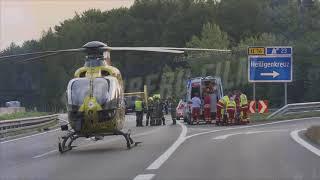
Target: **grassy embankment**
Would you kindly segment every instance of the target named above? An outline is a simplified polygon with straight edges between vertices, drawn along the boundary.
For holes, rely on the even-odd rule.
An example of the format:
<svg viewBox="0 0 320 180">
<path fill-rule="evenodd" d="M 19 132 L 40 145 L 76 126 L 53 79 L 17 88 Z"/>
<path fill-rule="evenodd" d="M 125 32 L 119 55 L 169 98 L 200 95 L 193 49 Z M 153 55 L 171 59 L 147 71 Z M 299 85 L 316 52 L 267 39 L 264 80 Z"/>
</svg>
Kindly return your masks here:
<svg viewBox="0 0 320 180">
<path fill-rule="evenodd" d="M 269 121 L 272 120 L 281 120 L 296 119 L 301 118 L 316 117 L 320 117 L 320 112 L 307 112 L 303 113 L 295 114 L 283 115 L 279 116 L 271 118 L 272 119 L 267 119 L 267 115 L 268 116 L 272 113 L 258 114 L 250 114 L 250 120 L 253 122 Z"/>
</svg>

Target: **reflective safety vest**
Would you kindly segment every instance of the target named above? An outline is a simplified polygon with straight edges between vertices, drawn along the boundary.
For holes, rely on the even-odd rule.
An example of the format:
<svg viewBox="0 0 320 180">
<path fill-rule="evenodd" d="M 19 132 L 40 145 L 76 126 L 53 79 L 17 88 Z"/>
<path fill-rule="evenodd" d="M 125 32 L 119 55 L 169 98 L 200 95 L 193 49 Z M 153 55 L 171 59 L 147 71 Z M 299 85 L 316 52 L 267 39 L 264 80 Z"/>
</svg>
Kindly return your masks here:
<svg viewBox="0 0 320 180">
<path fill-rule="evenodd" d="M 241 94 L 240 97 L 240 106 L 248 105 L 247 96 L 245 94 Z"/>
<path fill-rule="evenodd" d="M 218 101 L 217 106 L 219 106 L 221 108 L 225 108 L 228 103 L 230 100 L 228 96 L 225 96 L 223 97 Z M 222 112 L 223 114 L 223 111 Z"/>
<path fill-rule="evenodd" d="M 225 105 L 227 105 L 228 104 L 230 100 L 228 96 L 225 96 L 218 101 Z"/>
<path fill-rule="evenodd" d="M 143 109 L 142 105 L 142 101 L 138 100 L 136 101 L 135 102 L 135 111 L 142 111 Z"/>
<path fill-rule="evenodd" d="M 231 100 L 231 98 L 227 104 L 227 109 L 235 109 L 236 108 L 236 104 L 235 100 Z"/>
</svg>

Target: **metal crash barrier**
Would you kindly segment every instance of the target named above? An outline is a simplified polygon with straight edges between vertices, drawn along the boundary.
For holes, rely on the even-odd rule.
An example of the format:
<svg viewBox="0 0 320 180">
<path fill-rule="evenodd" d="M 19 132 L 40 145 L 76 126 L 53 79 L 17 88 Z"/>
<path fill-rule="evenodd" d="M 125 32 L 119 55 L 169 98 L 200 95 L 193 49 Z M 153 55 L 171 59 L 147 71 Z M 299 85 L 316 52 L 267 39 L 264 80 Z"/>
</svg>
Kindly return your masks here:
<svg viewBox="0 0 320 180">
<path fill-rule="evenodd" d="M 299 113 L 312 112 L 316 111 L 320 111 L 320 102 L 308 102 L 306 103 L 300 103 L 288 104 L 268 116 L 267 119 L 273 118 L 281 115 L 294 114 Z"/>
</svg>

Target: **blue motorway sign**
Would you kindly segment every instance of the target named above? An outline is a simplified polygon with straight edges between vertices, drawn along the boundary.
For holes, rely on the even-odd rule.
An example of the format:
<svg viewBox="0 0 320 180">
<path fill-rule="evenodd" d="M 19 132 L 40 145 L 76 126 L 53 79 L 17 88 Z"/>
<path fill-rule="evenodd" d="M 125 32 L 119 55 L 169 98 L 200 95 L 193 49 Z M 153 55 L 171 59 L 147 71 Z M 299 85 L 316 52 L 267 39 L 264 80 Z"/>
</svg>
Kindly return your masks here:
<svg viewBox="0 0 320 180">
<path fill-rule="evenodd" d="M 248 57 L 248 76 L 249 82 L 291 82 L 292 80 L 293 69 L 292 62 L 292 47 L 266 47 L 264 55 L 260 54 L 258 55 L 250 54 Z M 251 47 L 250 52 L 255 52 L 253 47 Z"/>
<path fill-rule="evenodd" d="M 292 48 L 290 47 L 267 47 L 266 50 L 266 55 L 292 55 Z"/>
</svg>

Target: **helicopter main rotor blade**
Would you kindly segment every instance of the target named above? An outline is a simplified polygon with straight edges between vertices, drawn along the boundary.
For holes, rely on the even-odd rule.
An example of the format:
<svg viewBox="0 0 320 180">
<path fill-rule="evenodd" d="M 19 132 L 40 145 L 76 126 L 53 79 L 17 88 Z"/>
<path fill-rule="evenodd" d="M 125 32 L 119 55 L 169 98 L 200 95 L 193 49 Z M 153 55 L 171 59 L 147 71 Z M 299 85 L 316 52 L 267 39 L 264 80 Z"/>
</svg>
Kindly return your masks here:
<svg viewBox="0 0 320 180">
<path fill-rule="evenodd" d="M 185 48 L 167 47 L 103 47 L 103 49 L 110 50 L 115 50 L 122 51 L 120 50 L 126 51 L 124 50 L 133 51 L 145 51 L 160 52 L 177 53 L 181 54 L 182 53 L 185 51 L 205 51 L 222 52 L 231 52 L 231 50 L 225 49 L 218 49 L 200 48 Z"/>
<path fill-rule="evenodd" d="M 4 59 L 13 58 L 27 56 L 34 55 L 51 54 L 56 53 L 56 54 L 60 53 L 73 52 L 80 52 L 85 50 L 85 48 L 79 48 L 75 49 L 69 49 L 61 50 L 45 51 L 38 52 L 26 53 L 13 55 L 1 56 L 0 57 L 0 61 Z"/>
<path fill-rule="evenodd" d="M 169 53 L 180 54 L 184 53 L 184 51 L 176 50 L 164 49 L 156 47 L 112 47 L 106 46 L 108 47 L 102 47 L 101 49 L 109 51 L 139 51 L 156 52 L 160 52 Z"/>
<path fill-rule="evenodd" d="M 231 52 L 231 50 L 225 49 L 216 49 L 200 48 L 184 48 L 168 47 L 159 47 L 162 49 L 175 50 L 190 51 L 208 51 L 223 52 Z"/>
<path fill-rule="evenodd" d="M 44 58 L 56 55 L 59 53 L 52 53 L 50 54 L 46 54 L 44 55 L 31 58 L 25 59 L 21 61 L 15 61 L 15 63 L 25 63 L 34 61 L 39 60 L 44 60 Z"/>
</svg>

